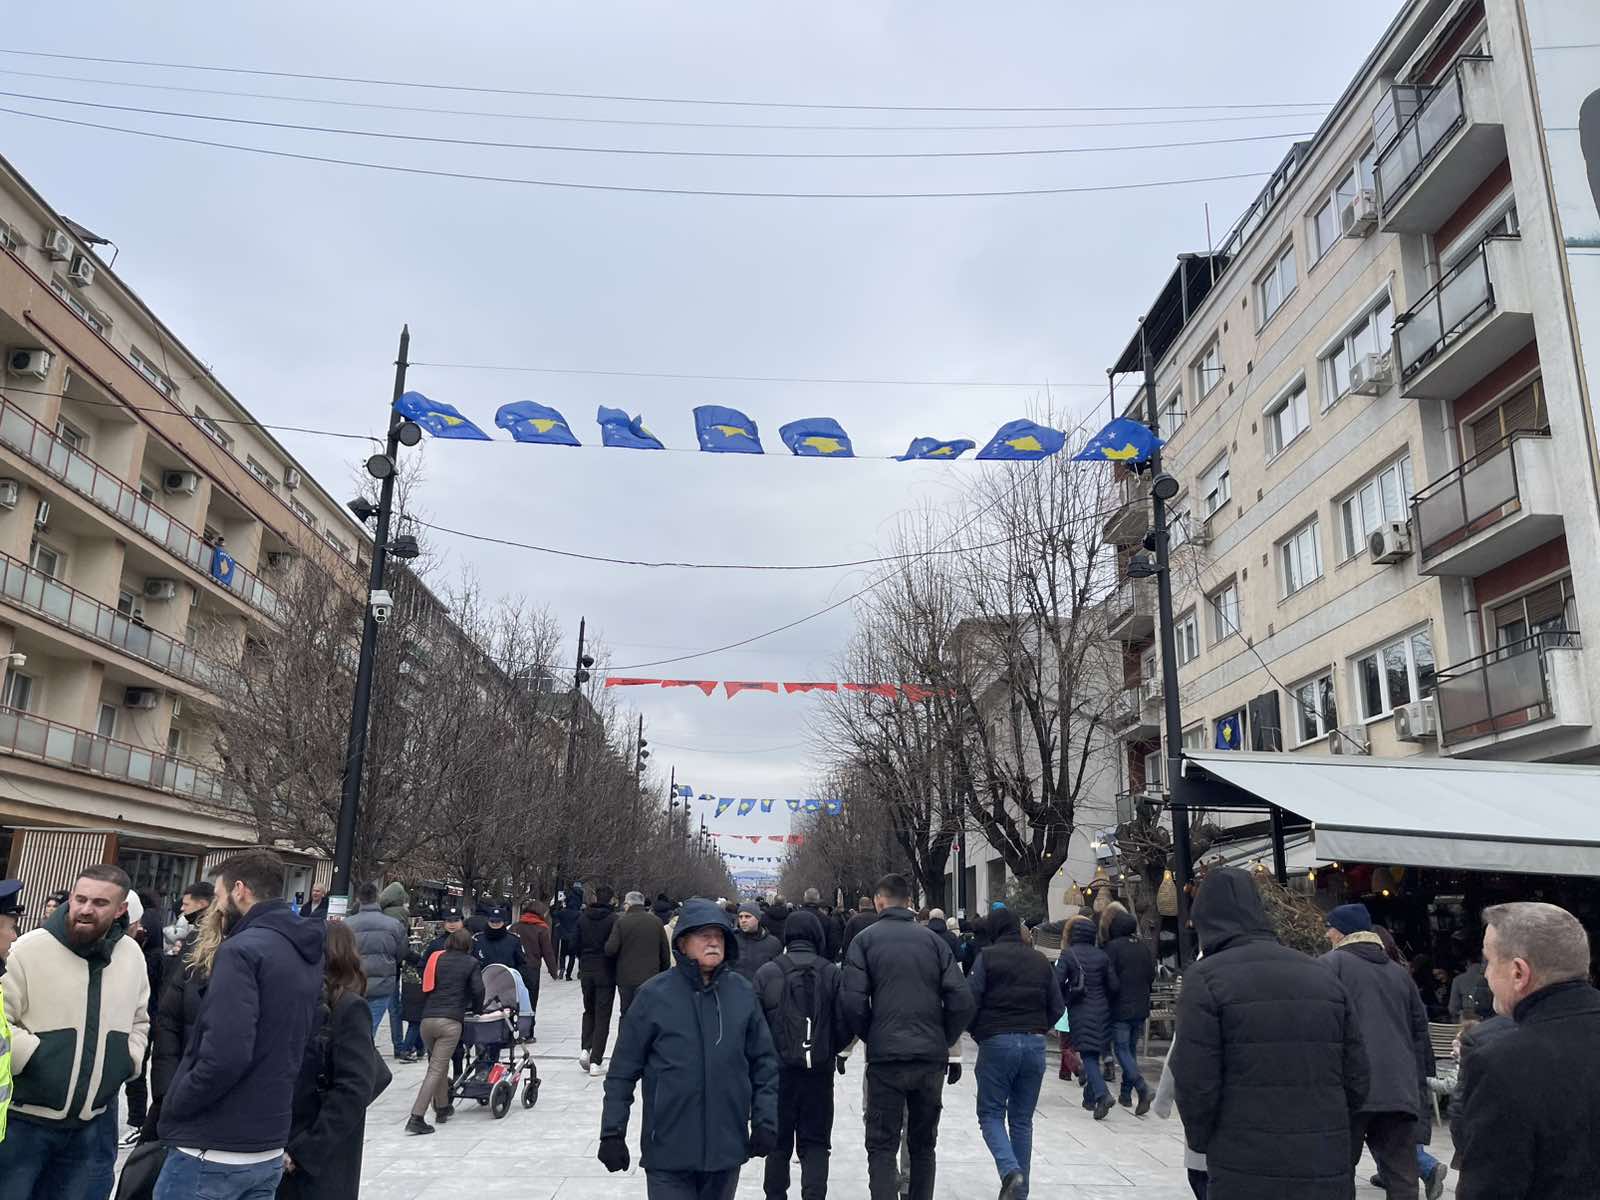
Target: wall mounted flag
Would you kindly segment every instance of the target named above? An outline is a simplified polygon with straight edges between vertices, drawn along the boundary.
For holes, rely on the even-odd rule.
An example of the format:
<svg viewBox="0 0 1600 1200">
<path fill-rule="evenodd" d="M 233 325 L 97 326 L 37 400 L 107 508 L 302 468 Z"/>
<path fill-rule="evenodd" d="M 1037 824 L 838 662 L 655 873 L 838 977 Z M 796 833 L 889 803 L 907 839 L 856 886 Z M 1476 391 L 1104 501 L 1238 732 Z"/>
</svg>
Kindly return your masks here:
<svg viewBox="0 0 1600 1200">
<path fill-rule="evenodd" d="M 1145 462 L 1163 443 L 1148 426 L 1134 419 L 1120 417 L 1113 420 L 1086 443 L 1081 451 L 1073 456 L 1075 461 Z"/>
<path fill-rule="evenodd" d="M 836 420 L 824 416 L 799 420 L 780 426 L 779 436 L 795 456 L 854 457 L 853 447 L 848 436 Z"/>
<path fill-rule="evenodd" d="M 942 441 L 929 437 L 918 437 L 911 442 L 905 454 L 898 457 L 898 461 L 927 460 L 954 460 L 975 447 L 976 443 L 969 439 L 957 439 L 949 441 Z"/>
<path fill-rule="evenodd" d="M 642 425 L 642 415 L 630 418 L 625 411 L 599 405 L 596 419 L 600 427 L 603 445 L 609 447 L 655 450 L 664 450 L 663 443 Z"/>
<path fill-rule="evenodd" d="M 718 405 L 702 405 L 693 410 L 697 436 L 702 450 L 710 452 L 762 454 L 763 450 L 759 437 L 759 430 L 755 422 L 738 410 Z"/>
<path fill-rule="evenodd" d="M 1065 433 L 1025 419 L 1019 419 L 1003 425 L 977 455 L 979 460 L 1032 461 L 1042 459 L 1058 453 L 1065 444 Z"/>
<path fill-rule="evenodd" d="M 1236 713 L 1216 721 L 1215 748 L 1221 750 L 1239 750 L 1242 742 L 1242 724 L 1240 714 Z"/>
<path fill-rule="evenodd" d="M 496 412 L 495 423 L 498 427 L 507 429 L 515 441 L 536 444 L 562 445 L 576 447 L 581 445 L 560 412 L 553 408 L 530 401 L 518 401 L 501 406 Z"/>
<path fill-rule="evenodd" d="M 486 433 L 449 404 L 432 400 L 419 392 L 407 391 L 395 400 L 393 407 L 403 417 L 416 423 L 436 438 L 471 440 L 492 440 Z"/>
</svg>

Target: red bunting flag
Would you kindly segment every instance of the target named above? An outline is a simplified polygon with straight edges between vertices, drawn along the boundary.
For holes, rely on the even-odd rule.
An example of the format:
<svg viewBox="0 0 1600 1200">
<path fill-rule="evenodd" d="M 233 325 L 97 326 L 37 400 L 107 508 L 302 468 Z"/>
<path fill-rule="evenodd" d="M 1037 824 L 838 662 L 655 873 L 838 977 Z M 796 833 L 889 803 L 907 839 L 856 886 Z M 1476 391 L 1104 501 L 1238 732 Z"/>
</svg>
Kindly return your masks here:
<svg viewBox="0 0 1600 1200">
<path fill-rule="evenodd" d="M 604 686 L 608 688 L 615 687 L 648 686 L 661 685 L 664 681 L 657 679 L 620 677 L 607 677 Z"/>
<path fill-rule="evenodd" d="M 714 692 L 718 685 L 718 681 L 688 680 L 662 680 L 660 685 L 664 688 L 694 687 L 699 689 L 708 697 Z"/>
<path fill-rule="evenodd" d="M 905 698 L 913 702 L 922 702 L 939 695 L 952 696 L 956 694 L 953 690 L 937 690 L 913 684 L 878 683 L 792 682 L 687 680 L 623 677 L 608 677 L 603 686 L 608 687 L 658 686 L 664 689 L 679 688 L 696 688 L 709 698 L 720 685 L 730 699 L 743 691 L 791 694 L 816 692 L 837 693 L 841 687 L 847 691 L 894 699 L 903 693 Z"/>
<path fill-rule="evenodd" d="M 785 842 L 785 835 L 767 835 L 766 840 L 768 841 L 781 843 Z"/>
<path fill-rule="evenodd" d="M 783 684 L 785 693 L 791 694 L 796 693 L 807 693 L 813 691 L 822 691 L 832 693 L 837 693 L 838 685 L 832 682 L 787 682 Z"/>
<path fill-rule="evenodd" d="M 724 682 L 724 687 L 727 697 L 731 699 L 742 691 L 762 691 L 777 694 L 780 686 L 775 682 Z"/>
<path fill-rule="evenodd" d="M 898 693 L 897 685 L 884 683 L 876 684 L 844 683 L 844 687 L 849 691 L 866 693 L 892 699 L 896 698 Z"/>
<path fill-rule="evenodd" d="M 914 703 L 925 701 L 939 694 L 936 689 L 928 689 L 912 684 L 902 684 L 901 689 L 906 699 Z"/>
</svg>

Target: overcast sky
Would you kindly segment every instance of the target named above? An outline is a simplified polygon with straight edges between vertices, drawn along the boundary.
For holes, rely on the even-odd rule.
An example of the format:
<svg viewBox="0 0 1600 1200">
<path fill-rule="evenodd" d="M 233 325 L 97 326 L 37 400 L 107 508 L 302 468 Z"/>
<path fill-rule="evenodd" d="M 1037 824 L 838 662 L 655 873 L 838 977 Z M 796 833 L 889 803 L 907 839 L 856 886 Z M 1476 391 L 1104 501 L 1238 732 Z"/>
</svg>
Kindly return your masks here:
<svg viewBox="0 0 1600 1200">
<path fill-rule="evenodd" d="M 791 564 L 865 557 L 907 506 L 951 499 L 979 466 L 792 460 L 776 427 L 813 414 L 839 418 L 863 455 L 899 454 L 914 435 L 986 439 L 999 424 L 1051 399 L 1078 418 L 1105 399 L 1100 382 L 1179 253 L 1206 247 L 1205 204 L 1219 239 L 1263 182 L 1249 179 L 1084 194 L 982 199 L 748 199 L 587 191 L 412 176 L 165 142 L 0 114 L 4 153 L 59 210 L 117 243 L 117 270 L 261 420 L 364 433 L 382 429 L 398 328 L 409 322 L 415 361 L 692 374 L 1025 382 L 1027 389 L 735 383 L 415 367 L 411 384 L 488 425 L 500 403 L 528 398 L 559 407 L 587 442 L 598 403 L 638 411 L 670 447 L 694 447 L 691 407 L 708 401 L 742 408 L 762 426 L 766 457 L 428 443 L 420 515 L 446 526 L 618 557 Z M 1151 112 L 1137 106 L 1331 103 L 1396 11 L 1381 0 L 1324 8 L 1311 29 L 1301 6 L 1270 2 L 1123 4 L 896 2 L 467 5 L 286 2 L 248 6 L 179 1 L 98 7 L 94 22 L 64 22 L 52 6 L 21 6 L 6 17 L 10 48 L 490 88 L 829 105 L 1119 108 L 1100 112 L 933 112 L 727 106 L 540 98 L 0 56 L 0 90 L 113 104 L 443 137 L 600 147 L 819 153 L 1094 147 L 1260 137 L 1235 144 L 1015 158 L 844 161 L 668 158 L 418 144 L 0 99 L 0 106 L 299 153 L 489 175 L 666 188 L 802 192 L 923 192 L 1066 188 L 1268 172 L 1320 118 L 1235 109 Z M 549 605 L 572 631 L 584 615 L 622 666 L 682 655 L 774 628 L 862 587 L 871 574 L 695 572 L 597 566 L 434 535 L 448 574 L 471 570 L 490 591 Z M 778 798 L 811 794 L 806 698 L 682 691 L 623 692 L 644 713 L 657 767 L 710 794 Z M 737 680 L 828 679 L 852 628 L 848 607 L 741 650 L 623 673 Z M 616 120 L 828 125 L 1074 124 L 1072 128 L 931 132 L 690 128 L 419 113 L 119 87 L 15 72 L 443 108 Z M 279 437 L 337 495 L 344 495 L 361 443 L 286 433 Z M 714 829 L 779 832 L 787 817 L 725 816 Z M 1102 124 L 1200 116 L 1240 118 L 1206 123 Z"/>
</svg>

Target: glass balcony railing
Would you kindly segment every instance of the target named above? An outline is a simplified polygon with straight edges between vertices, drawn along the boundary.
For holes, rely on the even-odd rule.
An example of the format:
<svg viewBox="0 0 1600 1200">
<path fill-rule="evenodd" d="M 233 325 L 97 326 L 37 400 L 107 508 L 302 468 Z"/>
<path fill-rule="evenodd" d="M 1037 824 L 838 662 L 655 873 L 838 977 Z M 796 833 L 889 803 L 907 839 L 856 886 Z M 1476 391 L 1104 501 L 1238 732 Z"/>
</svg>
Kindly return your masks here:
<svg viewBox="0 0 1600 1200">
<path fill-rule="evenodd" d="M 1549 438 L 1548 431 L 1516 431 L 1418 492 L 1412 501 L 1413 514 L 1424 561 L 1492 525 L 1508 514 L 1521 495 L 1514 443 L 1525 438 Z"/>
<path fill-rule="evenodd" d="M 1111 596 L 1107 605 L 1107 625 L 1112 628 L 1137 615 L 1152 615 L 1154 608 L 1153 580 L 1128 578 L 1122 580 Z"/>
<path fill-rule="evenodd" d="M 1487 248 L 1491 241 L 1513 235 L 1495 235 L 1478 246 L 1396 321 L 1395 343 L 1399 351 L 1403 380 L 1409 380 L 1435 359 L 1454 341 L 1495 308 L 1495 289 Z"/>
<path fill-rule="evenodd" d="M 278 601 L 276 592 L 243 566 L 234 562 L 229 577 L 216 570 L 218 550 L 110 471 L 66 443 L 9 401 L 0 400 L 0 440 L 43 470 L 87 498 L 206 577 L 239 595 L 245 602 L 270 617 L 277 617 Z"/>
<path fill-rule="evenodd" d="M 1554 715 L 1547 658 L 1549 651 L 1581 648 L 1580 632 L 1563 628 L 1544 630 L 1437 673 L 1435 688 L 1441 743 L 1446 746 L 1532 723 Z"/>
<path fill-rule="evenodd" d="M 1430 88 L 1397 86 L 1396 91 L 1402 93 L 1400 108 L 1412 108 L 1411 114 L 1391 143 L 1382 150 L 1376 161 L 1375 176 L 1383 208 L 1388 210 L 1416 179 L 1442 146 L 1464 123 L 1466 115 L 1463 63 L 1471 59 L 1462 59 L 1440 84 Z"/>
</svg>

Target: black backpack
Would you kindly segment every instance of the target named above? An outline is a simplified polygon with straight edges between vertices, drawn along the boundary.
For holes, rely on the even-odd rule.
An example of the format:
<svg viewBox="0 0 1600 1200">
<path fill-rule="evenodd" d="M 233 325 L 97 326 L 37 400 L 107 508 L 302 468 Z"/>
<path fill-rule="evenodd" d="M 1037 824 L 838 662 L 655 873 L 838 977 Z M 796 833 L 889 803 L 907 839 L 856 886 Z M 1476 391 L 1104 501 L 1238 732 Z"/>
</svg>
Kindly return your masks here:
<svg viewBox="0 0 1600 1200">
<path fill-rule="evenodd" d="M 828 1063 L 837 1052 L 833 1044 L 833 1017 L 821 976 L 822 962 L 800 965 L 789 954 L 782 954 L 775 960 L 782 973 L 782 992 L 779 1005 L 770 1022 L 776 1049 L 782 1066 L 793 1068 L 813 1068 Z"/>
</svg>

